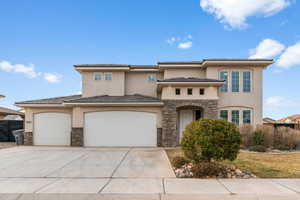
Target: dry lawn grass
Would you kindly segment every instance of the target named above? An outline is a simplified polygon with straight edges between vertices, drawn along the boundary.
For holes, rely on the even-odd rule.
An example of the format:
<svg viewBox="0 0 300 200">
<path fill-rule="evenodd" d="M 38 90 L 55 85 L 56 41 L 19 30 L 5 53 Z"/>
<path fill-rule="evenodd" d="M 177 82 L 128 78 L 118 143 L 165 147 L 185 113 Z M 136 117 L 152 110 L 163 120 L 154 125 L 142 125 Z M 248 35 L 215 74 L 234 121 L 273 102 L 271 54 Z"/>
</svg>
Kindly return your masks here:
<svg viewBox="0 0 300 200">
<path fill-rule="evenodd" d="M 261 153 L 247 153 L 241 152 L 236 160 L 232 162 L 226 161 L 225 163 L 234 165 L 242 170 L 246 170 L 250 171 L 260 178 L 300 178 L 300 153 L 273 154 Z M 174 156 L 182 156 L 183 154 L 180 148 L 174 148 L 170 149 L 165 149 L 171 161 Z"/>
</svg>

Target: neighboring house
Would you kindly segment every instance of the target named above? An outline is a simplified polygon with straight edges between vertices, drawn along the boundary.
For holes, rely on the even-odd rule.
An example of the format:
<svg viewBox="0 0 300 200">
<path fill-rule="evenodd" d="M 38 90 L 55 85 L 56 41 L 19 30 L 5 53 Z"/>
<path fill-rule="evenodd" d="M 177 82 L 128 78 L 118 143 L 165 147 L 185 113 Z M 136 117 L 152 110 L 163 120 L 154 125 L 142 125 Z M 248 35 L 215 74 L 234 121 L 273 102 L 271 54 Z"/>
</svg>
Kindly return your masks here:
<svg viewBox="0 0 300 200">
<path fill-rule="evenodd" d="M 82 95 L 77 95 L 28 101 L 17 102 L 16 105 L 25 109 L 25 145 L 60 145 L 83 146 L 175 146 L 179 144 L 185 126 L 194 120 L 202 118 L 221 118 L 239 125 L 249 123 L 254 125 L 263 123 L 262 118 L 262 95 L 263 71 L 268 65 L 272 64 L 274 60 L 264 59 L 208 59 L 197 62 L 160 62 L 154 66 L 136 65 L 106 64 L 95 64 L 75 65 L 74 67 L 82 75 Z"/>
<path fill-rule="evenodd" d="M 275 120 L 271 118 L 265 117 L 267 118 L 263 118 L 263 124 L 271 124 L 276 123 L 276 120 Z"/>
<path fill-rule="evenodd" d="M 299 124 L 300 122 L 300 114 L 295 114 L 297 115 L 292 115 L 281 119 L 276 122 L 283 123 L 295 123 Z"/>
<path fill-rule="evenodd" d="M 22 118 L 20 117 L 24 116 L 24 113 L 17 111 L 7 108 L 3 107 L 0 107 L 0 120 L 7 120 L 5 119 L 12 120 L 22 120 Z"/>
</svg>

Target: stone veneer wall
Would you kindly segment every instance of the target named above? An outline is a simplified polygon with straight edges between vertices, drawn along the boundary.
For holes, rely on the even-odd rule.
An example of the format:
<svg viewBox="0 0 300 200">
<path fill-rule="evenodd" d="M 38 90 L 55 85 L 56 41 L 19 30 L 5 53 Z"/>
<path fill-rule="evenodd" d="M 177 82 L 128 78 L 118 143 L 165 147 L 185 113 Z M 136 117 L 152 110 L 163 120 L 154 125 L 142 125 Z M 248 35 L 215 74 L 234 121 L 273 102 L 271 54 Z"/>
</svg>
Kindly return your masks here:
<svg viewBox="0 0 300 200">
<path fill-rule="evenodd" d="M 218 100 L 164 100 L 164 104 L 165 104 L 162 110 L 162 115 L 163 119 L 162 124 L 162 146 L 169 147 L 179 146 L 179 131 L 177 125 L 177 110 L 181 108 L 182 107 L 187 107 L 192 106 L 201 107 L 203 110 L 203 117 L 206 118 L 218 118 Z"/>
<path fill-rule="evenodd" d="M 71 146 L 83 146 L 84 144 L 83 145 L 84 141 L 83 128 L 72 128 L 71 135 Z"/>
<path fill-rule="evenodd" d="M 33 145 L 33 132 L 24 132 L 24 145 L 30 146 Z"/>
</svg>

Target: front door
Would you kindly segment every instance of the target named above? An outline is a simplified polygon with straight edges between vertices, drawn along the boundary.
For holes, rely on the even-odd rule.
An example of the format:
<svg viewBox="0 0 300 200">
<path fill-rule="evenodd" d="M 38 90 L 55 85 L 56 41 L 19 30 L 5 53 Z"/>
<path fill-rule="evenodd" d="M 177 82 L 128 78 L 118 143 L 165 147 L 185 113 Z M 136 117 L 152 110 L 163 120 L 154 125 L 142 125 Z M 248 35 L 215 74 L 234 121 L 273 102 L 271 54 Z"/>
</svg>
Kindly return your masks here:
<svg viewBox="0 0 300 200">
<path fill-rule="evenodd" d="M 202 111 L 200 110 L 193 110 L 189 109 L 191 110 L 180 110 L 179 119 L 179 123 L 180 139 L 181 139 L 183 135 L 183 133 L 187 125 L 191 123 L 193 121 L 198 120 L 202 118 Z"/>
<path fill-rule="evenodd" d="M 191 123 L 194 119 L 194 111 L 192 110 L 181 110 L 180 113 L 180 120 L 179 124 L 180 130 L 180 137 L 181 139 L 186 126 Z"/>
</svg>

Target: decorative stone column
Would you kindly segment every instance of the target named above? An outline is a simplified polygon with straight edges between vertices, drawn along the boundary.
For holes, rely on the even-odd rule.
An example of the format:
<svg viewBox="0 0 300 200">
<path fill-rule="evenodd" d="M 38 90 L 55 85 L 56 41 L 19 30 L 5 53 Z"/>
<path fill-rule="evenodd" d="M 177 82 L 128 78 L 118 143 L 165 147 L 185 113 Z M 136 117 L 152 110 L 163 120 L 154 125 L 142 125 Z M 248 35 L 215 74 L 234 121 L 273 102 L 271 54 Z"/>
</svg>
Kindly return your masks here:
<svg viewBox="0 0 300 200">
<path fill-rule="evenodd" d="M 32 146 L 33 144 L 33 132 L 24 132 L 24 145 L 28 146 Z"/>
<path fill-rule="evenodd" d="M 72 128 L 71 135 L 71 146 L 75 146 L 79 147 L 85 145 L 83 144 L 84 142 L 83 128 Z"/>
<path fill-rule="evenodd" d="M 179 146 L 179 138 L 180 136 L 178 128 L 178 121 L 177 123 L 178 116 L 178 112 L 176 111 L 182 107 L 198 107 L 202 109 L 203 111 L 203 117 L 206 118 L 218 118 L 218 100 L 164 100 L 164 106 L 162 110 L 162 146 L 169 147 Z"/>
</svg>

